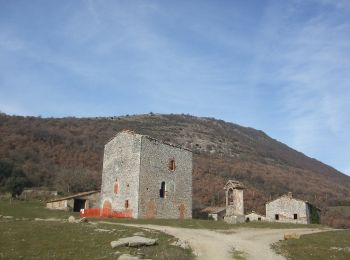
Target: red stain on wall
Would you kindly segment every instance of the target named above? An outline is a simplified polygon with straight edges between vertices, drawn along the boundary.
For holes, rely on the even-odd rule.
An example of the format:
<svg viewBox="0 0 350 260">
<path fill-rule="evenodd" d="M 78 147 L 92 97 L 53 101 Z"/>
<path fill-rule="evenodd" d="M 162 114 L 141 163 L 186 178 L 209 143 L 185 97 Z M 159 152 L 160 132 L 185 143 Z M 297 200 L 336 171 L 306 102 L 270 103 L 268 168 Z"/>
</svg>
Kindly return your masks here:
<svg viewBox="0 0 350 260">
<path fill-rule="evenodd" d="M 179 219 L 184 219 L 186 209 L 184 205 L 185 204 L 181 204 L 178 208 L 179 212 Z"/>
<path fill-rule="evenodd" d="M 115 182 L 114 185 L 114 193 L 117 194 L 119 189 L 119 187 L 118 182 Z"/>
<path fill-rule="evenodd" d="M 101 211 L 101 217 L 102 215 L 105 216 L 109 216 L 111 214 L 112 210 L 112 206 L 110 201 L 106 200 L 107 201 L 104 201 L 102 210 Z"/>
<path fill-rule="evenodd" d="M 151 219 L 155 218 L 156 214 L 157 207 L 155 202 L 154 199 L 152 199 L 147 203 L 146 208 L 146 213 L 145 211 L 146 218 Z"/>
</svg>

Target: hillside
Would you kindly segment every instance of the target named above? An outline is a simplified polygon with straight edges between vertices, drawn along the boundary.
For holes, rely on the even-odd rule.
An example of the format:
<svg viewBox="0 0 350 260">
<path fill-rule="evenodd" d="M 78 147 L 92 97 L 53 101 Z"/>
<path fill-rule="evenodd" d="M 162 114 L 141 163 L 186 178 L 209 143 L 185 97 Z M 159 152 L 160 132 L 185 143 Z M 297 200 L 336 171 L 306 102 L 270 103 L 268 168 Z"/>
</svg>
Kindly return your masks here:
<svg viewBox="0 0 350 260">
<path fill-rule="evenodd" d="M 184 146 L 192 150 L 194 154 L 194 171 L 193 175 L 194 197 L 194 205 L 198 207 L 210 204 L 220 204 L 224 202 L 223 186 L 228 179 L 232 178 L 242 181 L 247 187 L 245 197 L 247 210 L 256 209 L 263 211 L 265 201 L 291 190 L 296 197 L 308 200 L 322 206 L 350 203 L 350 177 L 314 159 L 308 157 L 271 138 L 261 131 L 210 118 L 202 118 L 186 115 L 158 115 L 152 114 L 132 116 L 101 118 L 46 118 L 11 116 L 0 114 L 0 159 L 12 162 L 16 167 L 21 168 L 30 180 L 33 186 L 43 186 L 54 187 L 62 192 L 70 192 L 98 188 L 100 184 L 104 144 L 118 132 L 124 129 L 130 129 L 165 141 Z"/>
</svg>

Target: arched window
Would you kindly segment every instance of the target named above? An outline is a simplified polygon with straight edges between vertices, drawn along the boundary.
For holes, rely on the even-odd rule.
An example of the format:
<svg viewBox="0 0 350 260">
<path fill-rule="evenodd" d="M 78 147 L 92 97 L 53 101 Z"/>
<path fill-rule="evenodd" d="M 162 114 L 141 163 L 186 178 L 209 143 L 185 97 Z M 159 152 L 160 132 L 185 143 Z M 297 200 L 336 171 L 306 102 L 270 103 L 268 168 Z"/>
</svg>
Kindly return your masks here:
<svg viewBox="0 0 350 260">
<path fill-rule="evenodd" d="M 165 198 L 166 186 L 164 181 L 162 182 L 161 183 L 160 194 L 160 198 Z"/>
<path fill-rule="evenodd" d="M 228 191 L 228 200 L 229 204 L 234 204 L 234 201 L 233 190 L 231 187 Z"/>
</svg>

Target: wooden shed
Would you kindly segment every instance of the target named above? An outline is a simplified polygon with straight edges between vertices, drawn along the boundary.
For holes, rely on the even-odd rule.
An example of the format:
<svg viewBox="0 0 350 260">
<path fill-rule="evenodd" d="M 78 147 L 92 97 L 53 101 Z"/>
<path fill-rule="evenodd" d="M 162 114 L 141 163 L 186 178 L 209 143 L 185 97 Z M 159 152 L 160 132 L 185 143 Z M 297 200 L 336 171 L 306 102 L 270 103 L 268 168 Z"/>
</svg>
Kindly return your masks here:
<svg viewBox="0 0 350 260">
<path fill-rule="evenodd" d="M 69 211 L 80 212 L 81 209 L 96 208 L 100 207 L 99 206 L 100 200 L 100 192 L 98 191 L 87 191 L 89 192 L 84 192 L 64 197 L 58 198 L 51 200 L 47 201 L 46 206 L 47 208 L 52 209 L 56 209 Z"/>
</svg>

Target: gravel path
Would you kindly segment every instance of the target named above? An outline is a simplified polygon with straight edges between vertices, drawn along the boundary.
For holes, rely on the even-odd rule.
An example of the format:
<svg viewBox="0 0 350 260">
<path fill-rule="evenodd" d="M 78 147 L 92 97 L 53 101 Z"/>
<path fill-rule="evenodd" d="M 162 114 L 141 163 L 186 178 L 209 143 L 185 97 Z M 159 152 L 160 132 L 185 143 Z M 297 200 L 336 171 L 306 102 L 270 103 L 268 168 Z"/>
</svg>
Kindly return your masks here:
<svg viewBox="0 0 350 260">
<path fill-rule="evenodd" d="M 266 228 L 262 229 L 246 228 L 242 228 L 225 231 L 219 231 L 200 229 L 192 229 L 153 225 L 127 225 L 142 228 L 154 229 L 171 235 L 183 241 L 187 241 L 190 245 L 198 259 L 202 260 L 206 260 L 221 259 L 219 260 L 233 259 L 232 252 L 233 249 L 243 252 L 244 258 L 248 260 L 259 260 L 263 259 L 276 260 L 285 259 L 281 256 L 276 254 L 270 247 L 271 244 L 282 239 L 285 233 L 307 234 L 325 231 L 327 230 L 320 229 L 299 229 L 270 229 Z"/>
</svg>

